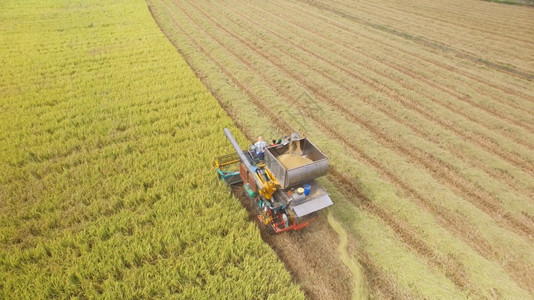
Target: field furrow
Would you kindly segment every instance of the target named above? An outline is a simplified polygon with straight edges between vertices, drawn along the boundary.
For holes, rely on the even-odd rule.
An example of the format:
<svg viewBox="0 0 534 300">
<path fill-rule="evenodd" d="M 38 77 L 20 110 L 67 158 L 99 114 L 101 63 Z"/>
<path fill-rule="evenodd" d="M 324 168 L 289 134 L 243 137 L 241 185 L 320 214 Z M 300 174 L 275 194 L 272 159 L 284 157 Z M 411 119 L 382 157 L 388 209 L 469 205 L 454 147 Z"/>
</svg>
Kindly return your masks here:
<svg viewBox="0 0 534 300">
<path fill-rule="evenodd" d="M 517 220 L 513 217 L 504 214 L 504 210 L 495 205 L 496 201 L 494 199 L 492 202 L 485 200 L 491 195 L 487 194 L 470 194 L 475 200 L 475 202 L 480 204 L 480 208 L 490 213 L 498 218 L 502 215 L 506 215 L 505 219 L 515 228 L 528 236 L 532 233 L 531 224 L 522 220 Z M 369 125 L 373 122 L 369 120 L 363 120 L 355 114 L 349 113 L 346 106 L 337 106 L 336 108 L 339 113 L 345 115 L 349 121 L 356 123 L 374 133 L 384 144 L 390 148 L 400 148 L 407 157 L 415 155 L 399 141 L 395 141 L 383 132 L 376 128 Z M 437 160 L 432 168 L 428 163 L 424 166 L 435 174 L 437 178 L 444 178 L 448 180 L 448 184 L 453 187 L 460 186 L 460 194 L 464 194 L 473 189 L 466 180 L 458 180 L 458 176 L 450 175 L 446 175 L 447 173 L 437 171 L 442 167 L 443 163 Z M 331 107 L 336 105 L 333 101 L 314 85 L 303 81 L 295 73 L 291 73 L 292 79 L 299 82 L 304 85 L 317 96 L 322 102 L 331 102 Z M 269 53 L 262 53 L 261 56 L 270 61 L 271 64 L 278 66 L 280 70 L 287 73 L 292 71 L 285 70 L 282 65 L 276 62 L 274 56 L 269 57 Z M 413 159 L 414 162 L 422 162 L 432 160 L 432 157 L 422 152 L 421 154 Z M 252 46 L 246 45 L 250 50 L 254 50 Z M 234 38 L 239 39 L 241 38 L 234 35 Z M 241 40 L 245 45 L 247 41 Z M 317 60 L 322 58 L 316 56 Z M 343 71 L 350 72 L 348 69 Z M 226 33 L 231 34 L 227 30 Z M 520 219 L 523 216 L 519 215 Z M 311 55 L 314 53 L 307 53 Z"/>
<path fill-rule="evenodd" d="M 421 23 L 431 23 L 430 33 L 434 36 L 439 34 L 441 28 L 445 27 L 449 30 L 454 31 L 461 35 L 482 36 L 486 38 L 498 39 L 509 43 L 514 41 L 522 43 L 522 47 L 533 46 L 533 41 L 520 36 L 508 35 L 506 29 L 513 30 L 513 25 L 500 23 L 498 19 L 496 24 L 487 21 L 471 25 L 471 23 L 465 22 L 458 24 L 431 14 L 427 15 L 423 13 L 419 13 L 405 9 L 402 5 L 389 6 L 385 7 L 381 5 L 379 10 L 378 5 L 371 3 L 363 3 L 356 5 L 344 5 L 344 3 L 337 1 L 333 1 L 329 3 L 333 3 L 337 7 L 344 7 L 349 11 L 353 11 L 357 10 L 371 13 L 375 16 L 388 16 L 393 18 L 389 21 L 400 22 L 407 22 L 416 24 Z M 484 30 L 490 25 L 494 25 L 494 29 L 498 29 L 499 31 Z M 377 15 L 377 11 L 386 14 Z M 450 8 L 443 8 L 446 10 L 450 10 Z M 497 36 L 495 33 L 499 33 Z"/>
<path fill-rule="evenodd" d="M 346 93 L 342 98 L 353 99 L 351 98 L 358 97 L 367 104 L 371 105 L 385 114 L 387 114 L 390 119 L 395 119 L 398 123 L 403 123 L 409 127 L 420 135 L 436 144 L 440 144 L 439 140 L 433 138 L 431 134 L 425 132 L 417 125 L 413 122 L 409 122 L 401 121 L 400 118 L 406 116 L 399 116 L 399 108 L 390 108 L 389 110 L 384 107 L 391 106 L 391 103 L 387 103 L 386 106 L 380 107 L 378 101 L 372 101 L 366 96 L 359 94 L 354 94 L 354 89 L 347 87 L 348 82 L 346 78 L 342 78 L 337 74 L 330 75 L 322 71 L 321 74 L 344 89 Z M 522 188 L 511 180 L 510 176 L 503 176 L 499 171 L 487 168 L 484 163 L 479 163 L 476 165 L 495 178 L 506 181 L 507 184 L 511 185 L 528 196 L 532 191 L 532 185 L 525 188 Z M 349 73 L 353 78 L 357 79 L 361 82 L 365 82 L 368 86 L 376 83 L 370 84 L 357 73 L 343 69 L 344 73 Z M 454 147 L 447 149 L 454 153 L 456 157 L 460 157 L 464 156 Z M 518 175 L 513 174 L 517 178 L 525 178 L 525 173 L 521 172 L 514 172 Z M 299 64 L 305 64 L 307 63 L 297 57 L 296 59 Z M 315 69 L 317 65 L 315 60 L 314 65 L 308 67 Z M 477 162 L 475 157 L 471 160 Z M 294 45 L 295 47 L 300 48 L 298 45 Z M 426 119 L 432 120 L 432 117 Z M 423 127 L 423 128 L 427 128 L 428 125 Z M 249 24 L 244 26 L 250 26 Z M 298 57 L 304 57 L 303 55 Z M 318 59 L 322 59 L 320 56 Z"/>
<path fill-rule="evenodd" d="M 416 17 L 400 13 L 398 9 L 390 12 L 382 4 L 380 13 L 374 8 L 359 4 L 355 5 L 347 2 L 335 1 L 326 3 L 322 1 L 305 1 L 307 4 L 334 12 L 345 18 L 360 22 L 369 17 L 374 20 L 373 25 L 383 26 L 389 32 L 405 36 L 411 39 L 416 35 L 415 39 L 422 42 L 428 46 L 434 46 L 444 48 L 492 67 L 526 78 L 532 78 L 534 75 L 531 70 L 532 53 L 516 50 L 528 48 L 531 42 L 504 40 L 501 35 L 476 34 L 464 30 L 465 27 L 449 26 L 435 22 L 431 23 L 427 22 L 423 31 L 418 24 L 426 22 Z M 492 43 L 485 42 L 490 39 Z"/>
</svg>

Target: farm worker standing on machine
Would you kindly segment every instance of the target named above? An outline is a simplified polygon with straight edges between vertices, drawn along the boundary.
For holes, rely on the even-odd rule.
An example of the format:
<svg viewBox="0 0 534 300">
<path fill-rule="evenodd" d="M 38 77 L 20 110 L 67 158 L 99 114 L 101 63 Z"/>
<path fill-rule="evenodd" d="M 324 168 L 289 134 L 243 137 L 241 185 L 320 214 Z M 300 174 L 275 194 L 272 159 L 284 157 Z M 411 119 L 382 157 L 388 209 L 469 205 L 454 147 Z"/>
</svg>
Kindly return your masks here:
<svg viewBox="0 0 534 300">
<path fill-rule="evenodd" d="M 267 142 L 264 141 L 262 136 L 259 136 L 257 141 L 254 146 L 255 146 L 255 151 L 259 158 L 260 157 L 262 156 L 264 152 L 266 147 L 267 147 Z"/>
</svg>

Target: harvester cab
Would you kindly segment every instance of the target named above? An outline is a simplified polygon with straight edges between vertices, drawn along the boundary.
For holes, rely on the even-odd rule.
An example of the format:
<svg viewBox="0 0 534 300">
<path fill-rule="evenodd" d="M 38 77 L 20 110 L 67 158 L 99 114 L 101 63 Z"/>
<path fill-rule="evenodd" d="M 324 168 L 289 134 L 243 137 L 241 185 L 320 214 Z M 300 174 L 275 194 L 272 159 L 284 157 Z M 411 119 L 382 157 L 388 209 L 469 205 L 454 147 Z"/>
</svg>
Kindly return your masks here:
<svg viewBox="0 0 534 300">
<path fill-rule="evenodd" d="M 327 173 L 329 165 L 327 157 L 312 144 L 309 140 L 294 133 L 278 144 L 266 146 L 260 154 L 257 150 L 257 143 L 244 152 L 239 146 L 229 130 L 225 127 L 224 132 L 236 152 L 216 158 L 215 165 L 219 178 L 229 185 L 243 184 L 247 196 L 255 202 L 258 219 L 276 233 L 292 230 L 299 230 L 309 225 L 316 217 L 316 212 L 333 204 L 326 190 L 317 183 L 315 179 Z"/>
</svg>

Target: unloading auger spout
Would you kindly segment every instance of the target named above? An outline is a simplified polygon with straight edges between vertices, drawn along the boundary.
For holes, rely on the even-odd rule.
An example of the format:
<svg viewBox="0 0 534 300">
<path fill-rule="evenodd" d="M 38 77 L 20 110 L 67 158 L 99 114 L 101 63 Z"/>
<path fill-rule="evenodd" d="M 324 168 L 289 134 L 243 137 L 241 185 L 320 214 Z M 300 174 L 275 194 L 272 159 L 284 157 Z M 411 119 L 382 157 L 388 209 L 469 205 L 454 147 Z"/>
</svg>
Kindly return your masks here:
<svg viewBox="0 0 534 300">
<path fill-rule="evenodd" d="M 242 150 L 233 136 L 228 128 L 224 128 L 224 132 L 226 136 L 234 148 L 242 163 L 250 174 L 256 174 L 255 170 L 249 161 L 246 157 Z M 261 181 L 255 176 L 254 175 L 254 180 L 257 185 L 257 186 L 262 187 L 263 185 Z"/>
</svg>

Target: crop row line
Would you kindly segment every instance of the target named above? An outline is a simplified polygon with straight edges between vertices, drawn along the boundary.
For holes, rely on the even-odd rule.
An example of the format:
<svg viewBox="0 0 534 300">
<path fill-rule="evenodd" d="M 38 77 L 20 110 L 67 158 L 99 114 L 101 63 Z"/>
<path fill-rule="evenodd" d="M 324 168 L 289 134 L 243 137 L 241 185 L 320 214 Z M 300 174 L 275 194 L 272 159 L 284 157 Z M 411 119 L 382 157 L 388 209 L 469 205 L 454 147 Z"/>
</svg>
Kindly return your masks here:
<svg viewBox="0 0 534 300">
<path fill-rule="evenodd" d="M 335 4 L 337 8 L 344 4 L 346 10 L 351 12 L 356 10 L 364 12 L 369 15 L 377 15 L 381 17 L 386 16 L 397 22 L 401 22 L 405 23 L 408 22 L 416 24 L 422 22 L 426 24 L 433 24 L 431 25 L 446 27 L 440 24 L 449 24 L 448 29 L 453 30 L 453 32 L 458 33 L 465 29 L 485 34 L 495 35 L 495 31 L 485 30 L 482 26 L 470 28 L 456 24 L 448 20 L 443 19 L 436 16 L 426 16 L 417 12 L 416 10 L 406 10 L 401 6 L 397 6 L 394 10 L 382 5 L 378 8 L 374 2 L 364 2 L 358 3 L 362 6 L 357 7 L 347 4 L 334 1 L 329 1 L 330 4 Z M 525 39 L 521 39 L 517 37 L 500 33 L 498 37 L 503 37 L 509 39 L 528 44 L 532 44 L 532 40 Z M 404 14 L 401 19 L 395 17 L 399 15 L 399 12 L 405 13 Z M 369 5 L 363 9 L 364 5 Z M 411 16 L 416 16 L 417 20 Z M 490 23 L 496 27 L 494 23 Z M 380 14 L 375 13 L 380 11 Z M 498 27 L 502 29 L 502 26 Z M 435 35 L 435 32 L 431 32 Z"/>
<path fill-rule="evenodd" d="M 453 175 L 454 171 L 451 170 L 449 166 L 444 166 L 444 162 L 431 155 L 417 149 L 417 154 L 415 154 L 412 148 L 409 148 L 404 144 L 395 140 L 382 130 L 374 126 L 370 125 L 370 122 L 349 111 L 338 103 L 329 99 L 324 93 L 314 86 L 307 83 L 296 74 L 289 70 L 279 63 L 268 53 L 262 53 L 240 37 L 230 32 L 211 19 L 214 24 L 256 53 L 277 67 L 312 92 L 337 111 L 351 121 L 365 128 L 391 149 L 400 149 L 402 153 L 416 163 L 420 163 L 439 181 L 445 181 L 447 185 L 451 187 L 453 191 L 460 196 L 468 195 L 473 199 L 472 203 L 479 208 L 495 218 L 509 224 L 518 234 L 525 234 L 528 238 L 534 231 L 528 223 L 516 219 L 498 204 L 498 201 L 488 193 L 481 194 L 473 191 L 478 189 L 474 185 L 457 173 Z M 310 51 L 307 52 L 318 59 L 323 59 Z M 486 200 L 486 198 L 494 198 L 493 202 Z M 203 15 L 208 19 L 211 17 L 205 14 Z"/>
<path fill-rule="evenodd" d="M 476 63 L 482 64 L 500 71 L 525 79 L 530 80 L 534 80 L 534 75 L 527 72 L 504 65 L 481 59 L 469 53 L 459 51 L 447 46 L 434 41 L 429 41 L 421 37 L 415 37 L 407 35 L 394 29 L 387 28 L 359 18 L 343 11 L 312 0 L 297 0 L 322 10 L 328 11 L 341 17 L 385 32 L 408 39 L 427 47 L 443 50 L 443 51 L 452 53 L 458 56 Z"/>
<path fill-rule="evenodd" d="M 518 92 L 514 90 L 488 82 L 482 82 L 481 79 L 469 73 L 464 73 L 460 70 L 454 67 L 442 64 L 440 62 L 423 57 L 417 54 L 404 49 L 401 47 L 395 47 L 394 50 L 414 57 L 418 59 L 453 72 L 476 81 L 480 83 L 502 91 L 506 94 L 513 94 L 527 101 L 534 102 L 534 97 L 524 94 L 517 94 Z M 384 46 L 393 47 L 382 40 L 378 40 L 375 38 L 368 36 L 361 32 L 355 32 L 350 28 L 326 18 L 322 15 L 318 15 L 306 9 L 304 12 L 310 15 L 314 15 L 314 17 L 321 20 L 325 23 L 329 24 L 339 30 L 343 30 L 344 32 L 352 34 L 356 37 L 360 38 L 364 38 Z M 507 105 L 523 113 L 525 112 L 525 107 L 518 106 L 517 104 L 508 102 L 502 102 L 499 97 L 495 96 L 494 93 L 486 93 L 482 91 L 484 95 L 493 100 L 506 106 Z M 281 7 L 288 3 L 277 3 L 276 7 Z M 293 22 L 293 15 L 288 21 L 286 17 L 286 22 Z M 289 8 L 286 10 L 281 10 L 282 15 L 284 12 L 289 10 Z M 452 87 L 446 87 L 449 89 L 454 90 Z M 333 34 L 338 30 L 332 30 Z M 260 8 L 260 6 L 255 6 L 255 8 Z M 296 14 L 303 13 L 299 11 Z M 396 59 L 400 59 L 400 57 L 396 57 Z M 527 111 L 531 113 L 531 110 Z"/>
<path fill-rule="evenodd" d="M 369 105 L 385 114 L 389 118 L 407 126 L 419 135 L 436 144 L 440 144 L 438 140 L 431 135 L 425 132 L 418 126 L 401 120 L 400 117 L 390 111 L 387 106 L 385 106 L 376 101 L 372 101 L 367 97 L 359 95 L 362 100 Z M 519 190 L 523 190 L 519 186 L 508 177 L 503 178 L 503 176 L 495 171 L 487 168 L 486 165 L 477 161 L 475 163 L 477 167 L 482 169 L 489 175 L 495 179 L 504 181 L 509 185 Z M 321 75 L 338 84 L 338 86 L 350 93 L 354 93 L 354 91 L 346 86 L 344 81 L 334 76 L 329 75 L 325 72 L 321 72 Z M 462 158 L 466 163 L 465 155 L 453 147 L 448 147 L 447 149 L 456 156 Z M 286 42 L 291 43 L 296 47 L 303 49 L 298 45 L 293 43 L 288 39 L 286 39 L 275 33 L 274 34 L 280 39 L 286 40 Z M 367 83 L 365 79 L 360 76 L 356 73 L 352 73 L 353 77 L 363 82 Z M 309 68 L 314 68 L 311 66 L 297 56 L 293 58 L 302 64 L 306 64 Z M 243 18 L 248 18 L 248 17 L 238 12 Z M 258 24 L 249 19 L 250 23 Z M 331 62 L 330 65 L 334 65 Z M 377 74 L 379 74 L 377 70 Z"/>
</svg>

